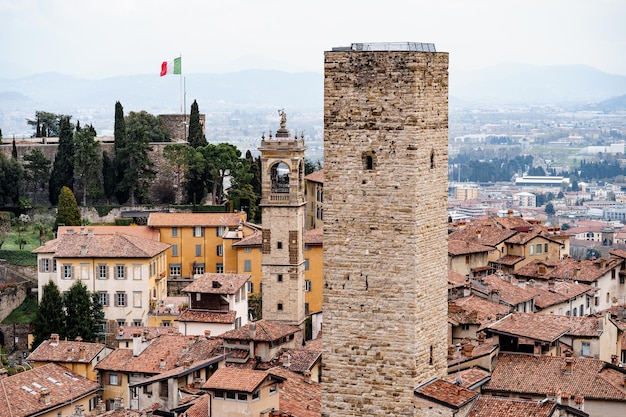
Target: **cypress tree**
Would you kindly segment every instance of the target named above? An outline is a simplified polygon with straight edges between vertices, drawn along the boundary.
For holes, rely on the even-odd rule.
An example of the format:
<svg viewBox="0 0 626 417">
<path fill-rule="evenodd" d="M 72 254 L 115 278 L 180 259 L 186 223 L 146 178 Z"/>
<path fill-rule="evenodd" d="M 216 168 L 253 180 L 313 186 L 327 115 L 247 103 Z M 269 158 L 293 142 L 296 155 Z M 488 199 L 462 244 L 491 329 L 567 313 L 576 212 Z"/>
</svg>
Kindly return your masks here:
<svg viewBox="0 0 626 417">
<path fill-rule="evenodd" d="M 42 342 L 48 339 L 52 333 L 59 334 L 62 338 L 65 334 L 65 313 L 63 307 L 63 300 L 59 289 L 53 281 L 50 281 L 42 287 L 42 297 L 37 310 L 35 318 L 33 322 L 33 333 L 34 339 L 33 344 L 33 348 L 37 347 Z"/>
<path fill-rule="evenodd" d="M 202 130 L 202 124 L 200 123 L 199 110 L 198 105 L 195 99 L 191 107 L 189 123 L 189 129 L 188 142 L 193 148 L 197 148 L 202 146 L 206 146 L 208 143 L 204 134 Z"/>
<path fill-rule="evenodd" d="M 73 340 L 80 336 L 85 342 L 94 342 L 96 338 L 94 332 L 96 328 L 95 318 L 93 314 L 93 299 L 91 294 L 81 280 L 75 280 L 69 290 L 65 295 L 63 301 L 66 313 L 66 335 L 69 340 Z"/>
<path fill-rule="evenodd" d="M 58 200 L 58 205 L 55 229 L 60 223 L 68 226 L 77 226 L 81 225 L 81 214 L 77 204 L 77 202 L 73 193 L 69 188 L 64 186 L 61 190 Z"/>
<path fill-rule="evenodd" d="M 118 100 L 115 104 L 114 133 L 114 157 L 113 155 L 114 181 L 115 184 L 119 183 L 123 178 L 126 167 L 123 158 L 123 151 L 126 147 L 127 138 L 123 107 L 121 103 Z M 129 199 L 129 193 L 122 188 L 118 187 L 115 192 L 119 204 L 123 204 Z"/>
<path fill-rule="evenodd" d="M 13 160 L 17 160 L 17 156 L 18 157 L 16 145 L 15 138 L 13 138 L 12 145 L 12 158 Z"/>
<path fill-rule="evenodd" d="M 73 134 L 69 116 L 63 116 L 60 121 L 60 125 L 59 144 L 53 165 L 52 173 L 49 183 L 49 196 L 50 202 L 55 206 L 58 202 L 58 197 L 62 187 L 67 186 L 70 190 L 73 189 L 74 169 L 73 163 L 74 151 L 74 145 Z"/>
<path fill-rule="evenodd" d="M 36 130 L 35 137 L 37 138 L 41 137 L 41 130 L 40 121 L 38 117 L 37 119 Z"/>
</svg>

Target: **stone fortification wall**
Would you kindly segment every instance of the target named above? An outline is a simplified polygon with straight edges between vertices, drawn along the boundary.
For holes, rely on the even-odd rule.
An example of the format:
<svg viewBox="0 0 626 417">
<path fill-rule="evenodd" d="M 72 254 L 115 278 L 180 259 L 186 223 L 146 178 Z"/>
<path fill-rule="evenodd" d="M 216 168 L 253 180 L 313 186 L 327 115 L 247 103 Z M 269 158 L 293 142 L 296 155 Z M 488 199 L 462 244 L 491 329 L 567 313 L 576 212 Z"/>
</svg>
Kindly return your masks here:
<svg viewBox="0 0 626 417">
<path fill-rule="evenodd" d="M 421 415 L 414 407 L 414 389 L 425 381 L 446 375 L 447 301 L 446 288 L 447 185 L 448 53 L 405 51 L 362 51 L 338 50 L 325 53 L 324 108 L 324 292 L 323 296 L 324 328 L 322 415 L 327 417 L 388 415 L 399 416 Z"/>
<path fill-rule="evenodd" d="M 159 119 L 163 120 L 170 135 L 172 142 L 186 142 L 188 137 L 189 115 L 177 114 L 171 114 L 167 115 L 158 115 Z M 205 122 L 205 114 L 199 114 L 199 117 L 202 128 L 202 132 L 206 135 Z"/>
</svg>

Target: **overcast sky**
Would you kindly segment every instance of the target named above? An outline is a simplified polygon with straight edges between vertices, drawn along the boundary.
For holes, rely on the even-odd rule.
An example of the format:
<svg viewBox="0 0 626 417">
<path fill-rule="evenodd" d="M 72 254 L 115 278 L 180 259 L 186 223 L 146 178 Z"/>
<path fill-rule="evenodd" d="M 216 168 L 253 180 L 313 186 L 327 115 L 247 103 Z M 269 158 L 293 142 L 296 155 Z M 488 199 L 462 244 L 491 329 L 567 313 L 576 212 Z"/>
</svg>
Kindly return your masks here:
<svg viewBox="0 0 626 417">
<path fill-rule="evenodd" d="M 17 77 L 50 71 L 94 79 L 120 75 L 159 73 L 161 63 L 182 54 L 183 73 L 218 72 L 254 68 L 323 72 L 323 52 L 338 46 L 347 46 L 355 42 L 434 42 L 438 51 L 450 53 L 450 71 L 482 68 L 496 64 L 514 62 L 538 65 L 585 64 L 613 74 L 626 75 L 626 0 L 363 0 L 357 1 L 327 0 L 292 1 L 284 0 L 0 0 L 0 77 Z"/>
</svg>

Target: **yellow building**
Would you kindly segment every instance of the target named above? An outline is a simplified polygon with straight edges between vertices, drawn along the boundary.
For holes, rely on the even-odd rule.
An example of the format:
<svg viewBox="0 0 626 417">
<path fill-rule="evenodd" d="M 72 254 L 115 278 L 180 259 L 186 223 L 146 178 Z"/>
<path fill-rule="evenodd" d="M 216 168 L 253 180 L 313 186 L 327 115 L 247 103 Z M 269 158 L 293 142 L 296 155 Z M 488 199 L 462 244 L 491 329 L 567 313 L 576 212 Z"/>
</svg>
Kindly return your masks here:
<svg viewBox="0 0 626 417">
<path fill-rule="evenodd" d="M 114 321 L 121 327 L 131 323 L 134 327 L 146 325 L 146 318 L 153 305 L 167 296 L 167 263 L 166 252 L 170 245 L 158 241 L 123 233 L 101 234 L 94 227 L 79 231 L 69 230 L 33 251 L 38 257 L 38 292 L 40 299 L 43 292 L 42 288 L 50 281 L 54 282 L 62 293 L 68 290 L 76 279 L 82 281 L 90 292 L 98 294 L 106 319 Z M 137 227 L 128 227 L 129 232 Z"/>
<path fill-rule="evenodd" d="M 324 176 L 324 170 L 322 169 L 305 176 L 305 197 L 307 201 L 306 210 L 306 216 L 305 229 L 314 229 L 323 227 L 324 200 L 324 192 L 323 188 Z"/>
<path fill-rule="evenodd" d="M 93 381 L 98 381 L 98 374 L 94 367 L 109 354 L 113 350 L 100 343 L 93 343 L 80 341 L 76 340 L 72 341 L 59 340 L 59 334 L 52 334 L 49 340 L 43 342 L 28 356 L 27 360 L 33 363 L 34 368 L 40 367 L 52 362 L 56 363 L 81 376 L 89 379 Z"/>
<path fill-rule="evenodd" d="M 240 239 L 255 232 L 253 228 L 245 224 L 246 216 L 244 211 L 236 213 L 151 213 L 148 222 L 148 226 L 158 231 L 160 241 L 172 245 L 167 254 L 168 275 L 170 279 L 191 279 L 195 274 L 214 273 L 237 273 L 236 254 L 232 252 L 232 245 L 225 245 L 225 239 Z"/>
<path fill-rule="evenodd" d="M 36 416 L 41 417 L 54 417 L 76 415 L 87 415 L 96 414 L 96 409 L 99 405 L 98 396 L 101 390 L 100 383 L 83 377 L 58 364 L 50 363 L 10 376 L 6 376 L 6 369 L 0 369 L 0 378 L 2 385 L 0 392 L 0 413 L 5 416 L 18 417 Z"/>
</svg>

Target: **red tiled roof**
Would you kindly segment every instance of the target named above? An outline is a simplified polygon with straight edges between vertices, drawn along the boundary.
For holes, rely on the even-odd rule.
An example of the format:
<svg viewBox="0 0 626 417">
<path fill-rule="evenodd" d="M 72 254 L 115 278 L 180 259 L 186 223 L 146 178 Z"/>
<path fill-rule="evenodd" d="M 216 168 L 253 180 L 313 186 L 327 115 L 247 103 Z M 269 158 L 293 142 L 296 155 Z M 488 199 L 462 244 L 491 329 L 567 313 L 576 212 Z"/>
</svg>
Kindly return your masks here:
<svg viewBox="0 0 626 417">
<path fill-rule="evenodd" d="M 448 270 L 448 280 L 449 288 L 452 288 L 464 286 L 467 281 L 468 283 L 468 279 L 466 276 L 451 270 Z"/>
<path fill-rule="evenodd" d="M 484 245 L 477 243 L 469 241 L 459 240 L 452 240 L 448 239 L 448 254 L 453 256 L 466 254 L 481 253 L 486 253 L 493 249 L 493 247 Z"/>
<path fill-rule="evenodd" d="M 509 282 L 509 277 L 504 275 L 493 274 L 472 281 L 472 288 L 477 291 L 482 292 L 488 295 L 494 290 L 498 291 L 501 300 L 510 305 L 515 305 L 532 299 L 535 297 L 536 293 L 535 289 L 529 286 L 524 283 L 520 283 L 513 279 Z M 486 286 L 487 292 L 484 291 Z"/>
<path fill-rule="evenodd" d="M 415 389 L 415 394 L 427 399 L 433 399 L 446 405 L 451 408 L 458 409 L 474 399 L 479 395 L 478 392 L 473 391 L 454 384 L 441 379 L 436 379 Z"/>
<path fill-rule="evenodd" d="M 516 312 L 491 325 L 487 326 L 490 330 L 540 341 L 552 342 L 563 335 L 594 337 L 599 337 L 602 332 L 602 319 L 597 317 L 579 317 L 545 314 L 524 313 Z"/>
<path fill-rule="evenodd" d="M 549 283 L 535 283 L 534 287 L 537 294 L 535 298 L 535 306 L 540 309 L 544 309 L 550 306 L 558 304 L 577 297 L 586 293 L 592 294 L 598 290 L 598 288 L 582 283 L 575 283 L 571 281 L 556 280 Z"/>
<path fill-rule="evenodd" d="M 260 320 L 255 322 L 251 322 L 237 329 L 226 332 L 221 335 L 224 339 L 251 341 L 251 334 L 250 326 L 254 324 L 255 328 L 253 341 L 264 341 L 271 342 L 296 333 L 302 330 L 296 326 L 288 325 L 264 320 Z"/>
<path fill-rule="evenodd" d="M 244 238 L 237 242 L 232 244 L 233 247 L 260 246 L 262 242 L 262 233 L 260 232 L 255 232 L 255 233 L 251 235 Z"/>
<path fill-rule="evenodd" d="M 223 226 L 234 227 L 238 226 L 240 222 L 245 221 L 245 212 L 231 213 L 160 213 L 154 212 L 150 214 L 148 221 L 148 226 L 155 227 L 192 227 L 196 226 L 203 227 L 218 227 Z"/>
<path fill-rule="evenodd" d="M 151 240 L 158 240 L 158 232 L 147 226 L 138 225 L 128 226 L 103 225 L 101 226 L 59 226 L 57 233 L 57 237 L 66 234 L 106 234 L 111 235 L 118 233 L 139 237 Z"/>
<path fill-rule="evenodd" d="M 234 323 L 236 316 L 236 311 L 231 310 L 226 312 L 214 312 L 203 310 L 198 310 L 188 309 L 184 311 L 177 317 L 177 321 L 182 322 L 190 322 L 211 323 L 230 324 Z"/>
<path fill-rule="evenodd" d="M 496 246 L 517 233 L 516 231 L 508 230 L 504 230 L 494 225 L 492 221 L 488 220 L 486 221 L 478 221 L 467 224 L 467 226 L 462 229 L 457 230 L 450 234 L 448 238 L 450 240 L 457 240 L 473 242 L 494 247 Z"/>
<path fill-rule="evenodd" d="M 460 324 L 476 324 L 485 323 L 496 320 L 499 315 L 505 315 L 509 313 L 510 308 L 504 304 L 496 303 L 474 294 L 472 294 L 466 297 L 462 297 L 448 302 L 448 317 Z"/>
<path fill-rule="evenodd" d="M 538 356 L 522 354 L 507 354 L 501 353 L 490 380 L 483 389 L 487 392 L 504 392 L 526 394 L 544 395 L 551 391 L 560 391 L 575 396 L 581 396 L 587 399 L 612 400 L 626 402 L 626 389 L 623 385 L 623 379 L 626 374 L 626 370 L 619 370 L 597 359 L 577 357 L 570 358 L 547 356 Z M 572 372 L 566 372 L 566 359 L 572 361 Z"/>
<path fill-rule="evenodd" d="M 29 355 L 28 360 L 42 362 L 89 363 L 106 348 L 104 344 L 96 343 L 73 341 L 68 341 L 60 340 L 55 343 L 49 340 L 43 342 Z"/>
<path fill-rule="evenodd" d="M 201 275 L 197 275 L 192 283 L 182 289 L 183 292 L 191 293 L 220 294 L 232 295 L 239 291 L 242 286 L 251 278 L 251 274 L 228 274 L 206 273 Z"/>
<path fill-rule="evenodd" d="M 213 390 L 217 389 L 222 390 L 237 391 L 251 393 L 255 391 L 267 378 L 273 377 L 279 380 L 285 379 L 267 371 L 262 371 L 242 368 L 228 367 L 224 367 L 216 370 L 210 378 L 206 381 L 202 387 L 204 389 Z"/>
<path fill-rule="evenodd" d="M 33 369 L 0 379 L 0 413 L 5 416 L 18 417 L 23 417 L 35 415 L 60 407 L 92 393 L 94 394 L 100 390 L 100 384 L 83 377 L 55 363 L 50 363 Z M 49 403 L 47 404 L 40 400 L 43 388 L 48 393 Z"/>
<path fill-rule="evenodd" d="M 286 379 L 283 383 L 280 393 L 279 404 L 280 411 L 294 416 L 303 417 L 320 417 L 321 413 L 321 384 L 317 382 L 312 381 L 308 378 L 280 367 L 276 367 L 269 370 L 272 374 L 280 376 Z"/>
<path fill-rule="evenodd" d="M 109 235 L 104 235 L 68 234 L 62 235 L 57 239 L 55 255 L 56 258 L 92 258 L 96 257 L 101 258 L 151 258 L 168 249 L 172 245 L 156 241 L 119 233 Z"/>
<path fill-rule="evenodd" d="M 322 227 L 314 229 L 306 230 L 304 234 L 304 243 L 310 245 L 319 245 L 323 244 L 323 229 Z"/>
<path fill-rule="evenodd" d="M 461 386 L 465 388 L 470 389 L 475 385 L 482 383 L 486 383 L 489 379 L 491 374 L 490 372 L 482 368 L 476 367 L 469 367 L 471 368 L 464 369 L 459 372 L 450 373 L 443 379 L 447 381 L 454 384 L 458 377 L 460 377 L 462 382 Z"/>
<path fill-rule="evenodd" d="M 321 169 L 305 176 L 305 180 L 321 183 L 323 184 L 324 180 L 324 171 L 325 170 Z"/>
<path fill-rule="evenodd" d="M 473 405 L 467 417 L 552 417 L 557 403 L 549 401 L 543 402 L 486 396 L 481 396 Z"/>
</svg>

